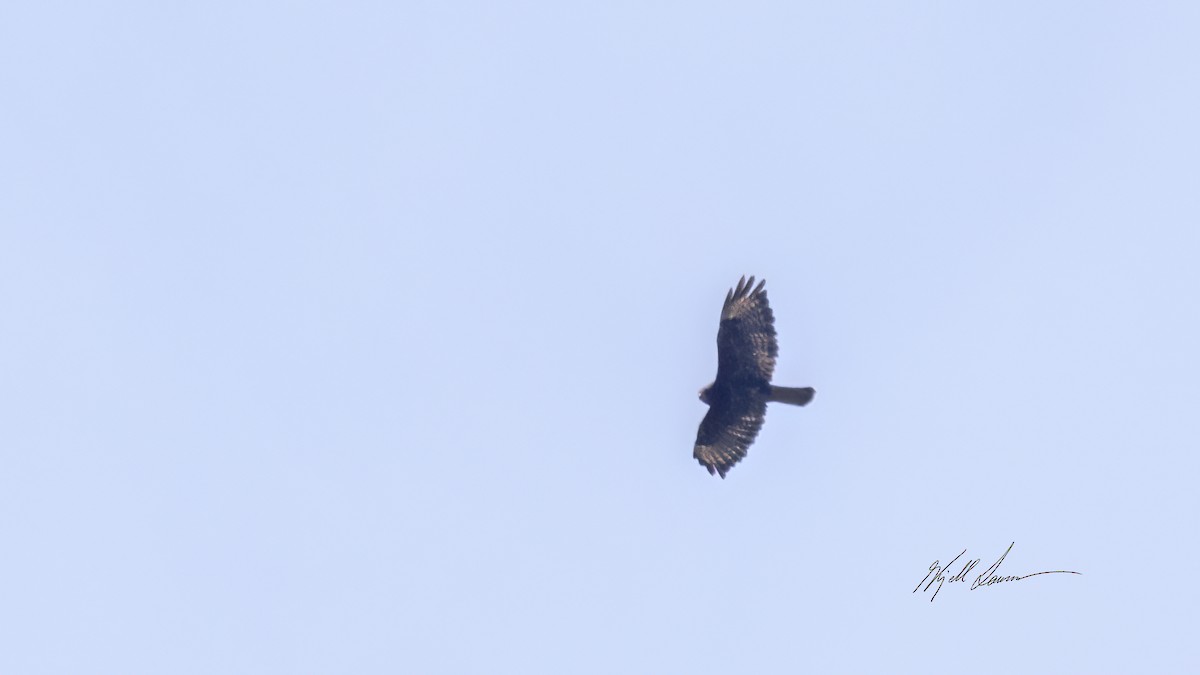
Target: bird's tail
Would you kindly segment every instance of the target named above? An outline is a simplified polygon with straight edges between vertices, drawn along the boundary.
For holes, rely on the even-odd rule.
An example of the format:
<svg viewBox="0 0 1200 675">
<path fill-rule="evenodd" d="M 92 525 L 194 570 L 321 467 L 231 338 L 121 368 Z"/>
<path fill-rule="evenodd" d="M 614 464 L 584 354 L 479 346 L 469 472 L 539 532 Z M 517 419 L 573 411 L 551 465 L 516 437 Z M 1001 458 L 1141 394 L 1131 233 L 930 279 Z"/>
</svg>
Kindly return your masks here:
<svg viewBox="0 0 1200 675">
<path fill-rule="evenodd" d="M 815 390 L 810 387 L 797 388 L 787 387 L 781 387 L 772 385 L 770 388 L 770 393 L 767 400 L 781 402 L 799 406 L 803 406 L 809 403 L 813 398 L 815 394 Z"/>
</svg>

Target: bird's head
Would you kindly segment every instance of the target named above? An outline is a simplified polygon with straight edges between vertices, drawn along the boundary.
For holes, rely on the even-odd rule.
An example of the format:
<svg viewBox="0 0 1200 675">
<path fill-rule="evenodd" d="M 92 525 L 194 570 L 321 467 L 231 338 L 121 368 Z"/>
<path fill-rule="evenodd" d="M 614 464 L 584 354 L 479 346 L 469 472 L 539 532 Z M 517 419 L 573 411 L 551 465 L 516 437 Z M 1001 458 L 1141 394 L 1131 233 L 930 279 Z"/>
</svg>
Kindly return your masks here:
<svg viewBox="0 0 1200 675">
<path fill-rule="evenodd" d="M 711 404 L 710 397 L 710 393 L 713 387 L 711 384 L 703 388 L 699 392 L 699 400 L 706 404 Z"/>
</svg>

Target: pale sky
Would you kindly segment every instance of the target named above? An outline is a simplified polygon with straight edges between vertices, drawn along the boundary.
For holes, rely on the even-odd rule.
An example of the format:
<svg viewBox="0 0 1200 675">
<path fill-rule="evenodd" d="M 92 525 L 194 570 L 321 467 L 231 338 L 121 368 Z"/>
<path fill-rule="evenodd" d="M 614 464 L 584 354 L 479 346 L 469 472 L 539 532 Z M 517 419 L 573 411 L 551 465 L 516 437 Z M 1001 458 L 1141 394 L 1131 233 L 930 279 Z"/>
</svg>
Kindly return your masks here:
<svg viewBox="0 0 1200 675">
<path fill-rule="evenodd" d="M 1187 566 L 1197 558 L 1200 382 L 1200 6 L 1193 3 L 453 3 L 62 3 L 15 3 L 0 14 L 0 673 L 408 673 L 1185 672 L 1200 669 L 1198 595 Z M 780 343 L 776 383 L 817 388 L 808 408 L 773 405 L 748 458 L 719 481 L 691 459 L 704 386 L 714 378 L 720 301 L 743 273 L 766 278 Z M 965 582 L 913 594 L 934 560 L 996 560 L 1011 545 L 1002 573 L 1076 570 L 971 590 Z"/>
</svg>

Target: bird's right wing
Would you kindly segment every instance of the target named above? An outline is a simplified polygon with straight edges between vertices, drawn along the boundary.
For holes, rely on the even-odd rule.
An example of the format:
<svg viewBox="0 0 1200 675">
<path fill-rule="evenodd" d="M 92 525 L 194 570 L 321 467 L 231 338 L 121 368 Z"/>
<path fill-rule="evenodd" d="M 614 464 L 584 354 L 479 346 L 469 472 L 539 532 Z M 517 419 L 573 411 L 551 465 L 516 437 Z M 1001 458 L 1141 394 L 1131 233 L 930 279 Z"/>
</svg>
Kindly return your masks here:
<svg viewBox="0 0 1200 675">
<path fill-rule="evenodd" d="M 699 427 L 693 456 L 712 474 L 718 474 L 723 478 L 732 467 L 746 456 L 748 450 L 764 423 L 766 408 L 765 399 L 748 394 L 733 401 L 723 401 L 710 407 Z"/>
</svg>

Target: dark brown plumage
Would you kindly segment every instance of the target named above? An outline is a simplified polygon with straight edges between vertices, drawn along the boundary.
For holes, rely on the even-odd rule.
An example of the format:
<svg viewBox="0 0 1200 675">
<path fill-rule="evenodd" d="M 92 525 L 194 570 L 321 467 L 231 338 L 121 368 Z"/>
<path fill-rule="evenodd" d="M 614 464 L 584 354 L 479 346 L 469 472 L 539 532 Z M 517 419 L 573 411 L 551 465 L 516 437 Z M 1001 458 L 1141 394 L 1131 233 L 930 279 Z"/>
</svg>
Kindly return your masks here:
<svg viewBox="0 0 1200 675">
<path fill-rule="evenodd" d="M 742 278 L 734 289 L 729 290 L 723 306 L 718 334 L 718 371 L 715 381 L 700 392 L 700 399 L 710 406 L 699 427 L 693 456 L 712 474 L 718 474 L 723 478 L 730 469 L 743 458 L 763 425 L 767 402 L 776 401 L 803 406 L 812 400 L 815 389 L 779 387 L 770 384 L 778 351 L 773 314 L 767 300 L 764 279 L 756 288 L 754 276 Z"/>
</svg>

